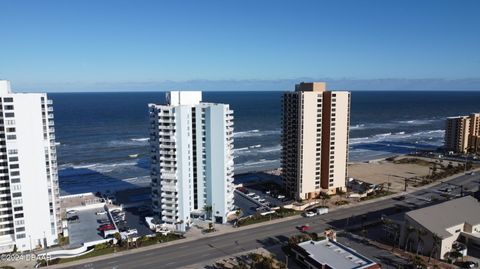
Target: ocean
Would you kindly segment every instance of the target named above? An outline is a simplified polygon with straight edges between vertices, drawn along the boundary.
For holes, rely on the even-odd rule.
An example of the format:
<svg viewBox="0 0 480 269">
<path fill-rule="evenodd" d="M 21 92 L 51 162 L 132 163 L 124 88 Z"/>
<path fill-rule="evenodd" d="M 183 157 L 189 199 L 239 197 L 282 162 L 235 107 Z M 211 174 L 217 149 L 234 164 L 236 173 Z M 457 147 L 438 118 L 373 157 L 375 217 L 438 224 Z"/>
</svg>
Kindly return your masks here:
<svg viewBox="0 0 480 269">
<path fill-rule="evenodd" d="M 54 101 L 55 122 L 61 194 L 70 194 L 94 191 L 114 190 L 148 185 L 149 152 L 148 141 L 149 125 L 147 103 L 165 103 L 164 92 L 131 92 L 127 93 L 50 93 L 49 97 Z M 435 149 L 443 145 L 445 117 L 467 114 L 480 111 L 480 92 L 358 92 L 352 91 L 350 144 L 349 157 L 352 162 L 376 159 L 406 153 L 420 149 Z M 203 92 L 203 101 L 229 103 L 234 112 L 235 173 L 242 173 L 276 168 L 280 166 L 281 104 L 281 92 Z M 128 155 L 138 155 L 135 159 Z"/>
</svg>

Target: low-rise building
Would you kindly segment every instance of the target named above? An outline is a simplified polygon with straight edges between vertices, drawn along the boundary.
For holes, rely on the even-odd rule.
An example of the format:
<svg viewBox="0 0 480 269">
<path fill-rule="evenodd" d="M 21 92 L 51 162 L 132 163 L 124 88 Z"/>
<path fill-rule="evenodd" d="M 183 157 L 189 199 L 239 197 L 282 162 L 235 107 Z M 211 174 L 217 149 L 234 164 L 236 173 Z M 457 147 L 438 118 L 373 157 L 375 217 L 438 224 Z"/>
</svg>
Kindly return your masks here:
<svg viewBox="0 0 480 269">
<path fill-rule="evenodd" d="M 297 261 L 305 266 L 305 268 L 312 269 L 372 269 L 381 268 L 381 266 L 372 260 L 360 254 L 354 250 L 330 239 L 326 239 L 319 241 L 308 241 L 300 243 L 292 248 L 294 254 Z"/>
<path fill-rule="evenodd" d="M 407 246 L 407 250 L 416 251 L 428 256 L 431 255 L 436 258 L 445 259 L 456 241 L 460 241 L 467 245 L 475 245 L 480 246 L 480 203 L 473 196 L 467 196 L 452 200 L 435 205 L 411 211 L 405 214 L 404 221 L 400 237 L 401 246 Z"/>
</svg>

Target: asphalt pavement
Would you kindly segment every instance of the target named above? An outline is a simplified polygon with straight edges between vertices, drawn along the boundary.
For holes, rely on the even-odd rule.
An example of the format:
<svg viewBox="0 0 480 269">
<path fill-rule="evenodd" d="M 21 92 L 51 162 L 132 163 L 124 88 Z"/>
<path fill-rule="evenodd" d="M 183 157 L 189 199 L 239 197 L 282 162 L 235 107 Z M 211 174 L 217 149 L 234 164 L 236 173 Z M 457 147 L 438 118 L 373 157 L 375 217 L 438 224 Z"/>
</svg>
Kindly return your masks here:
<svg viewBox="0 0 480 269">
<path fill-rule="evenodd" d="M 307 224 L 311 226 L 313 232 L 322 232 L 329 227 L 340 230 L 350 225 L 355 225 L 362 221 L 370 221 L 378 218 L 383 214 L 387 215 L 397 213 L 394 209 L 398 204 L 407 207 L 422 207 L 433 203 L 438 200 L 430 198 L 437 195 L 444 195 L 439 190 L 445 188 L 447 184 L 441 184 L 427 189 L 423 189 L 406 195 L 406 200 L 400 201 L 389 198 L 335 210 L 325 215 L 308 218 L 295 218 L 281 222 L 267 223 L 251 228 L 242 229 L 238 231 L 186 242 L 182 242 L 164 247 L 133 252 L 122 252 L 90 262 L 86 260 L 81 264 L 68 266 L 68 263 L 64 267 L 71 268 L 95 269 L 100 268 L 130 269 L 139 268 L 186 268 L 190 265 L 250 250 L 260 247 L 268 248 L 282 242 L 286 242 L 289 236 L 300 233 L 295 227 Z M 460 176 L 449 181 L 450 184 L 463 185 L 465 189 L 472 190 L 477 189 L 480 183 L 480 177 L 477 172 L 475 176 L 467 175 Z M 460 192 L 460 188 L 454 188 L 449 195 L 453 197 Z M 367 219 L 356 217 L 361 215 L 366 215 Z M 362 253 L 361 249 L 357 251 Z"/>
</svg>

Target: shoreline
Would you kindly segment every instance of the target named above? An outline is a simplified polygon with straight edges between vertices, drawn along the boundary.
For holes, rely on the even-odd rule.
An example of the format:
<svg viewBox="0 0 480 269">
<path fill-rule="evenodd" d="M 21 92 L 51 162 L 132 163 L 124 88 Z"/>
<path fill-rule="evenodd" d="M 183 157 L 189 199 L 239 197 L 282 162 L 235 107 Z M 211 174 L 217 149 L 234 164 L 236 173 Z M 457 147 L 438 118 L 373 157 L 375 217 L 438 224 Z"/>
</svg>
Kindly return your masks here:
<svg viewBox="0 0 480 269">
<path fill-rule="evenodd" d="M 75 187 L 71 188 L 62 188 L 61 179 L 60 182 L 60 191 L 63 196 L 68 195 L 79 194 L 89 192 L 104 192 L 108 191 L 113 192 L 147 187 L 151 184 L 148 175 L 146 176 L 141 176 L 123 179 L 118 179 L 118 183 L 108 184 L 92 184 L 91 187 L 88 185 L 78 183 L 78 188 Z M 234 174 L 234 184 L 240 184 L 250 182 L 259 181 L 257 182 L 272 180 L 280 180 L 282 168 L 280 167 L 275 168 L 267 167 L 264 169 L 258 169 L 250 171 L 243 171 Z M 402 158 L 408 156 L 408 154 L 393 154 L 389 156 L 367 160 L 347 162 L 348 178 L 355 177 L 351 173 L 350 169 L 355 166 L 381 165 L 387 162 L 387 158 Z M 128 182 L 133 180 L 135 182 Z"/>
</svg>

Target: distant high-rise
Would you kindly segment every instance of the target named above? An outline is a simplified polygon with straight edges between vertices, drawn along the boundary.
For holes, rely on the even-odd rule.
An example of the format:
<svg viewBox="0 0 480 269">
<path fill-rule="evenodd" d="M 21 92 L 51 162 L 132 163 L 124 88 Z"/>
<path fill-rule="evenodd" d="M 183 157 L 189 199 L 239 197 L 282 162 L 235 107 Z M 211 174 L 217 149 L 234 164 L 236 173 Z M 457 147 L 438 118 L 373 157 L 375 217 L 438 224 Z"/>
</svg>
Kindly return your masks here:
<svg viewBox="0 0 480 269">
<path fill-rule="evenodd" d="M 171 229 L 184 232 L 192 222 L 192 218 L 212 214 L 215 222 L 226 223 L 228 214 L 233 210 L 233 112 L 227 104 L 203 103 L 201 92 L 187 91 L 183 92 L 174 91 L 167 93 L 167 105 L 161 105 L 149 104 L 151 125 L 151 168 L 153 209 L 158 215 L 162 223 Z"/>
<path fill-rule="evenodd" d="M 347 170 L 350 106 L 350 93 L 346 91 L 326 91 L 326 84 L 321 82 L 309 83 L 301 83 L 295 86 L 295 91 L 283 93 L 283 105 L 282 164 L 284 186 L 288 194 L 295 199 L 312 199 L 321 192 L 332 194 L 340 190 L 344 190 Z"/>
<path fill-rule="evenodd" d="M 53 245 L 57 243 L 58 232 L 61 228 L 58 180 L 52 103 L 44 93 L 11 93 L 9 81 L 0 81 L 0 253 L 12 251 L 15 245 L 19 251 L 23 251 Z"/>
<path fill-rule="evenodd" d="M 478 152 L 480 151 L 480 113 L 474 113 L 469 116 L 463 116 L 451 117 L 447 118 L 446 122 L 445 139 L 445 149 L 448 151 L 452 151 L 457 153 Z"/>
</svg>

